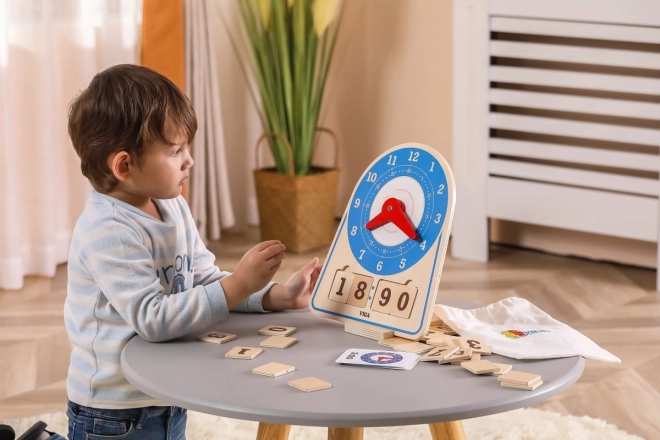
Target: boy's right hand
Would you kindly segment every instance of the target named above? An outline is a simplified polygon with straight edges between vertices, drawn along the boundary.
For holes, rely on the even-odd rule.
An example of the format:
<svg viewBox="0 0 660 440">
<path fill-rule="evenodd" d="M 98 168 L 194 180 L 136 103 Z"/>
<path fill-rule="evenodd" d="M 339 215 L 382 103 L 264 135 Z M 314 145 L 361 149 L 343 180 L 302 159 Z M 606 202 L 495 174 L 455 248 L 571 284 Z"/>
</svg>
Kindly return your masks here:
<svg viewBox="0 0 660 440">
<path fill-rule="evenodd" d="M 272 240 L 260 243 L 245 254 L 232 274 L 222 279 L 221 282 L 227 298 L 229 309 L 231 309 L 240 303 L 248 296 L 264 287 L 270 282 L 280 266 L 285 256 L 284 252 L 286 248 L 279 240 Z"/>
</svg>

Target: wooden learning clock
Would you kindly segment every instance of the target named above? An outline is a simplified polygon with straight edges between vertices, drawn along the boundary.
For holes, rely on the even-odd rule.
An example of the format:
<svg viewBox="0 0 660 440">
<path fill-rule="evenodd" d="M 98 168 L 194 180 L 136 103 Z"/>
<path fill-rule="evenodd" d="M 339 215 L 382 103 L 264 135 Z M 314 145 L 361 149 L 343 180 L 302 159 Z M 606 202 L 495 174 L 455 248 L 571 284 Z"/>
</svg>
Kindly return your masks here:
<svg viewBox="0 0 660 440">
<path fill-rule="evenodd" d="M 451 226 L 455 199 L 454 178 L 448 163 L 439 153 L 425 145 L 411 143 L 397 146 L 380 155 L 364 172 L 354 190 L 330 249 L 310 303 L 312 313 L 349 324 L 392 331 L 398 336 L 416 340 L 425 335 L 431 319 Z"/>
</svg>

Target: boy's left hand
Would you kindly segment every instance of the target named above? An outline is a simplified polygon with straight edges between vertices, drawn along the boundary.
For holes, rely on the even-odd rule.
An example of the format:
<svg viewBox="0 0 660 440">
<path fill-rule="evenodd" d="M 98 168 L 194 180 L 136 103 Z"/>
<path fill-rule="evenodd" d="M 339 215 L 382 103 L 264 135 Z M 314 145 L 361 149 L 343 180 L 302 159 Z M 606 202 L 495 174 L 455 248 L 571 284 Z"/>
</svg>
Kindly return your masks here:
<svg viewBox="0 0 660 440">
<path fill-rule="evenodd" d="M 321 265 L 317 256 L 301 269 L 293 274 L 286 283 L 274 285 L 264 297 L 262 303 L 263 310 L 281 311 L 282 310 L 301 309 L 309 306 L 311 295 L 320 274 Z"/>
</svg>

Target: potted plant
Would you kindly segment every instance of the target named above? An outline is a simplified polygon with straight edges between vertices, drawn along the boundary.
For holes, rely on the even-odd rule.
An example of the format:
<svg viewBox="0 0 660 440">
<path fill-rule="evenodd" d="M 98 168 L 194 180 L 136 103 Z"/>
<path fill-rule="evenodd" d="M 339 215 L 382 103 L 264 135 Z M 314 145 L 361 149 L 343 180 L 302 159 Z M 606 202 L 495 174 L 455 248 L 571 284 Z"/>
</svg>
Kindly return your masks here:
<svg viewBox="0 0 660 440">
<path fill-rule="evenodd" d="M 292 252 L 302 252 L 331 243 L 335 231 L 334 214 L 339 172 L 337 168 L 337 139 L 332 131 L 318 126 L 318 120 L 341 19 L 341 0 L 237 0 L 251 53 L 251 70 L 258 88 L 258 95 L 249 87 L 265 132 L 256 144 L 258 159 L 260 145 L 267 141 L 275 163 L 273 169 L 260 169 L 258 162 L 254 173 L 260 218 L 261 240 L 280 239 Z M 330 133 L 335 143 L 335 166 L 329 169 L 312 166 L 318 132 Z"/>
</svg>

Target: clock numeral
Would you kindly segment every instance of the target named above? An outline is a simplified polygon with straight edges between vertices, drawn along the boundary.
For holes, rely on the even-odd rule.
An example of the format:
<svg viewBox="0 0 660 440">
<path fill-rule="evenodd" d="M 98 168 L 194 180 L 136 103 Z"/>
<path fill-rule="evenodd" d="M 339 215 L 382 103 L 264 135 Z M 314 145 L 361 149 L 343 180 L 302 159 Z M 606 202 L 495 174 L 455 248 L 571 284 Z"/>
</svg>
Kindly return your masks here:
<svg viewBox="0 0 660 440">
<path fill-rule="evenodd" d="M 429 172 L 433 172 L 434 168 L 434 166 L 435 162 L 433 162 L 431 163 L 431 167 L 429 171 Z"/>
<path fill-rule="evenodd" d="M 408 160 L 414 162 L 418 162 L 419 154 L 419 152 L 412 152 L 411 150 L 410 154 L 410 158 L 409 156 Z"/>
<path fill-rule="evenodd" d="M 368 182 L 376 182 L 377 177 L 377 173 L 373 172 L 368 172 L 367 181 Z"/>
<path fill-rule="evenodd" d="M 388 288 L 384 288 L 381 292 L 380 298 L 382 298 L 378 301 L 380 305 L 380 306 L 384 307 L 388 304 L 391 297 L 391 290 Z"/>
<path fill-rule="evenodd" d="M 357 208 L 360 206 L 361 201 L 358 197 L 357 199 L 355 199 L 354 203 L 354 207 Z"/>
<path fill-rule="evenodd" d="M 441 214 L 437 214 L 436 217 L 435 221 L 433 221 L 437 224 L 441 223 L 440 222 Z"/>
<path fill-rule="evenodd" d="M 368 284 L 364 281 L 360 281 L 354 294 L 355 298 L 359 300 L 363 299 L 366 293 L 365 290 Z"/>
<path fill-rule="evenodd" d="M 383 262 L 381 261 L 380 260 L 376 266 L 377 270 L 380 271 L 381 271 L 383 266 Z"/>
<path fill-rule="evenodd" d="M 354 236 L 356 235 L 357 231 L 357 226 L 353 226 L 351 230 L 351 235 Z"/>
<path fill-rule="evenodd" d="M 397 157 L 392 155 L 389 155 L 387 164 L 392 166 L 396 165 L 396 161 Z"/>
<path fill-rule="evenodd" d="M 437 194 L 441 195 L 442 194 L 443 194 L 445 187 L 445 185 L 443 184 L 441 184 L 438 189 Z"/>
<path fill-rule="evenodd" d="M 346 278 L 342 277 L 341 280 L 341 284 L 338 290 L 335 294 L 339 296 L 343 296 L 343 289 L 345 284 Z"/>
<path fill-rule="evenodd" d="M 362 260 L 365 253 L 365 250 L 360 250 L 360 255 L 359 259 Z"/>
<path fill-rule="evenodd" d="M 417 288 L 412 285 L 401 285 L 397 290 L 392 301 L 396 306 L 392 308 L 389 314 L 400 318 L 409 319 L 414 305 L 417 293 Z"/>
<path fill-rule="evenodd" d="M 421 250 L 425 250 L 426 248 L 426 240 L 424 241 L 420 244 L 420 248 Z"/>
<path fill-rule="evenodd" d="M 401 311 L 405 310 L 407 308 L 410 298 L 410 294 L 407 292 L 402 292 L 399 297 L 397 303 L 397 308 Z"/>
<path fill-rule="evenodd" d="M 401 260 L 399 266 L 402 270 L 405 267 L 406 259 L 404 258 L 402 259 Z"/>
<path fill-rule="evenodd" d="M 329 291 L 328 296 L 329 300 L 345 304 L 347 301 L 350 293 L 350 289 L 353 284 L 355 274 L 348 270 L 337 270 L 332 284 Z"/>
</svg>

